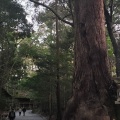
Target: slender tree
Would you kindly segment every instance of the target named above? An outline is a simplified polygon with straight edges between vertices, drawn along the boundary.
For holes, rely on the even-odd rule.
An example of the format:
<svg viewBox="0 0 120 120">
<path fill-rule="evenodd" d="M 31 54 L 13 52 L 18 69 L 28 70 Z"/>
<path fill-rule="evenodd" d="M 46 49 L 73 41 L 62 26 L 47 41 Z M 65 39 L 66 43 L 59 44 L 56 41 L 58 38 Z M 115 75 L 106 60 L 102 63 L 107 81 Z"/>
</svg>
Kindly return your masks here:
<svg viewBox="0 0 120 120">
<path fill-rule="evenodd" d="M 62 119 L 61 112 L 61 106 L 60 93 L 60 81 L 59 68 L 60 70 L 59 65 L 60 64 L 59 61 L 60 54 L 59 45 L 59 22 L 57 16 L 56 19 L 56 59 L 57 57 L 56 62 L 56 80 L 57 78 L 56 83 L 56 91 L 57 105 L 57 120 L 61 120 Z M 58 3 L 58 0 L 56 0 L 55 4 L 56 2 L 56 14 L 58 11 L 58 5 L 57 7 Z"/>
<path fill-rule="evenodd" d="M 110 37 L 113 47 L 113 51 L 115 56 L 116 68 L 116 76 L 119 77 L 120 77 L 120 66 L 119 68 L 120 64 L 120 39 L 117 39 L 115 36 L 116 33 L 120 31 L 120 30 L 117 30 L 116 32 L 116 25 L 119 26 L 119 12 L 120 12 L 119 8 L 119 4 L 120 4 L 118 0 L 112 1 L 114 0 L 109 0 L 109 5 L 105 4 L 104 5 L 105 13 L 104 11 L 105 15 L 106 21 L 108 33 Z M 106 1 L 107 3 L 107 0 Z"/>
</svg>

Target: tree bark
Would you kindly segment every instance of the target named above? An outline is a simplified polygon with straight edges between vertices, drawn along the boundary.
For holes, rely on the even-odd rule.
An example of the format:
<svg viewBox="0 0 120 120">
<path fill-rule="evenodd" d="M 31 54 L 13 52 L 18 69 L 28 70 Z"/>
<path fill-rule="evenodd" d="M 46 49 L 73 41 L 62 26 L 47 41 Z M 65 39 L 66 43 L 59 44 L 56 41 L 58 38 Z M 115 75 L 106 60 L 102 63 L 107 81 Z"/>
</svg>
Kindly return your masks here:
<svg viewBox="0 0 120 120">
<path fill-rule="evenodd" d="M 105 30 L 104 11 L 103 0 L 75 0 L 75 53 L 75 68 L 73 86 L 73 95 L 71 99 L 69 101 L 65 112 L 63 118 L 63 120 L 110 120 L 109 115 L 108 106 L 111 107 L 106 103 L 109 103 L 108 91 L 109 87 L 111 84 L 111 78 L 108 67 L 108 62 L 106 45 Z"/>
<path fill-rule="evenodd" d="M 58 20 L 58 19 L 56 16 L 56 80 L 57 78 L 56 83 L 56 92 L 57 106 L 57 120 L 61 120 L 62 119 L 61 106 L 60 92 L 60 81 L 59 68 L 59 63 L 60 65 L 59 61 L 59 57 L 60 53 L 59 48 L 59 28 L 58 23 L 59 25 Z M 58 12 L 58 8 L 57 3 L 58 5 L 58 0 L 54 1 L 56 2 L 56 14 Z"/>
<path fill-rule="evenodd" d="M 115 55 L 116 59 L 116 73 L 117 77 L 120 77 L 120 49 L 118 53 L 116 57 Z"/>
</svg>

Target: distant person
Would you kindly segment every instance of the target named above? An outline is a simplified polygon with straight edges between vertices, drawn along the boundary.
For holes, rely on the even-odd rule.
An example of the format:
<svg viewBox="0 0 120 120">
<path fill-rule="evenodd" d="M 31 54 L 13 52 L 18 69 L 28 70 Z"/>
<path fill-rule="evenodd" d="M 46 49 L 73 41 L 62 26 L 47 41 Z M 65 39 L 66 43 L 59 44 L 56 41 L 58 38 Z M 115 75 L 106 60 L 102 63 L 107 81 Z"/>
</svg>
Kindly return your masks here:
<svg viewBox="0 0 120 120">
<path fill-rule="evenodd" d="M 21 116 L 22 109 L 20 107 L 18 111 L 19 111 L 19 116 Z"/>
<path fill-rule="evenodd" d="M 8 117 L 9 119 L 10 120 L 14 120 L 16 116 L 13 108 L 9 113 Z"/>
<path fill-rule="evenodd" d="M 25 116 L 26 109 L 25 106 L 22 110 L 23 112 L 23 116 Z"/>
</svg>

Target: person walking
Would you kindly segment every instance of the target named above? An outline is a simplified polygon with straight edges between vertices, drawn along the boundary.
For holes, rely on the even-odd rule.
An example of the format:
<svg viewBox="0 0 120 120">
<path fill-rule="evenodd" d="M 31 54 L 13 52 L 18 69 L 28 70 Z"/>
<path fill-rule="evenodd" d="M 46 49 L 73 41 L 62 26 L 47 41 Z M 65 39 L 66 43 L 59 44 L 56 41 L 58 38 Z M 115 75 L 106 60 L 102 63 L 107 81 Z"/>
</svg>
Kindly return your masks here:
<svg viewBox="0 0 120 120">
<path fill-rule="evenodd" d="M 22 110 L 23 112 L 23 116 L 25 116 L 26 109 L 25 106 Z"/>
<path fill-rule="evenodd" d="M 19 110 L 19 116 L 21 116 L 22 109 L 20 107 Z"/>
<path fill-rule="evenodd" d="M 11 111 L 10 111 L 8 116 L 9 120 L 14 120 L 16 116 L 13 108 L 12 109 Z"/>
</svg>

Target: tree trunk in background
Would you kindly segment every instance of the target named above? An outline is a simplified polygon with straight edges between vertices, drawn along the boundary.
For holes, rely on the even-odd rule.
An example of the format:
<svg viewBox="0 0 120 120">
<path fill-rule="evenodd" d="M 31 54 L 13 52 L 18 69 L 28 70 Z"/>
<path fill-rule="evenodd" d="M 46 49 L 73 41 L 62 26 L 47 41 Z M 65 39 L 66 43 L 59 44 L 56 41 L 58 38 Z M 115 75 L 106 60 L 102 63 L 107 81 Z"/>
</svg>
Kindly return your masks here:
<svg viewBox="0 0 120 120">
<path fill-rule="evenodd" d="M 52 112 L 52 89 L 51 82 L 51 78 L 50 80 L 50 84 L 49 82 L 50 86 L 49 97 L 49 120 L 51 120 Z"/>
<path fill-rule="evenodd" d="M 111 78 L 108 67 L 108 62 L 106 46 L 105 30 L 104 11 L 103 0 L 75 0 L 75 68 L 73 86 L 73 95 L 71 99 L 69 101 L 66 110 L 64 114 L 63 120 L 109 120 L 108 106 L 112 107 L 107 104 L 110 100 L 108 96 L 108 91 L 109 87 L 111 84 Z"/>
<path fill-rule="evenodd" d="M 63 108 L 65 108 L 66 104 L 66 87 L 64 85 L 64 90 L 63 103 Z"/>
<path fill-rule="evenodd" d="M 0 97 L 1 99 L 2 90 L 1 81 L 0 84 Z"/>
<path fill-rule="evenodd" d="M 116 73 L 117 77 L 120 77 L 120 49 L 118 53 L 115 57 L 116 57 Z"/>
<path fill-rule="evenodd" d="M 60 53 L 59 48 L 59 30 L 58 23 L 58 19 L 56 16 L 56 80 L 57 78 L 56 83 L 56 92 L 57 106 L 57 120 L 61 120 L 62 119 L 61 106 L 60 92 L 60 82 L 59 69 L 59 53 L 60 55 L 59 51 Z M 57 3 L 58 5 L 58 0 L 56 0 L 56 14 L 58 10 L 58 8 Z"/>
<path fill-rule="evenodd" d="M 112 18 L 112 14 L 108 12 L 108 11 L 104 5 L 105 13 L 106 21 L 108 33 L 110 37 L 112 44 L 115 57 L 116 63 L 116 73 L 117 77 L 120 77 L 120 40 L 118 40 L 118 43 L 116 40 L 113 33 L 112 19 L 110 18 Z"/>
</svg>

